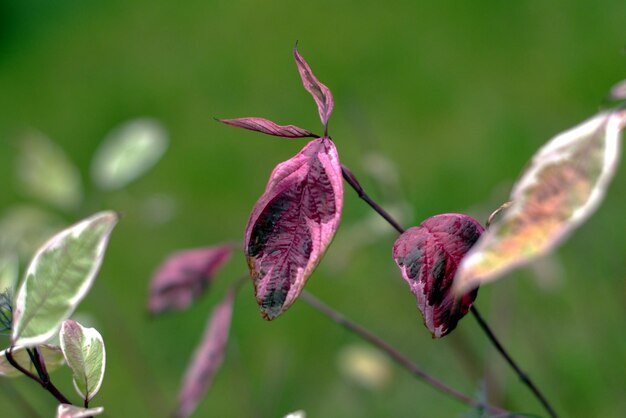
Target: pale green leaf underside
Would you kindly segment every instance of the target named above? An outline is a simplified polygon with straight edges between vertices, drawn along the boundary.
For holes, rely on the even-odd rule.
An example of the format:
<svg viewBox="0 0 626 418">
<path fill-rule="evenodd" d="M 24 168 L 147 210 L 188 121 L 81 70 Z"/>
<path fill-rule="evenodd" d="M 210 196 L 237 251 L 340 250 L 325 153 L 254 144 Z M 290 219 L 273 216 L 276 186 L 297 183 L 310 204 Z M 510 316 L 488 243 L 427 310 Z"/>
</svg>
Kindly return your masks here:
<svg viewBox="0 0 626 418">
<path fill-rule="evenodd" d="M 89 401 L 93 398 L 100 388 L 104 377 L 106 362 L 105 347 L 102 337 L 96 329 L 83 327 L 75 321 L 68 320 L 63 323 L 60 334 L 61 347 L 67 363 L 72 370 L 74 379 L 74 385 L 80 396 Z"/>
<path fill-rule="evenodd" d="M 60 404 L 57 409 L 57 413 L 56 418 L 85 418 L 102 414 L 104 411 L 104 407 L 89 408 L 89 409 L 67 404 Z"/>
<path fill-rule="evenodd" d="M 123 187 L 150 169 L 161 157 L 167 148 L 168 142 L 166 131 L 157 121 L 150 119 L 138 119 L 127 123 L 110 134 L 96 153 L 92 165 L 92 173 L 93 181 L 101 188 L 111 190 Z"/>
<path fill-rule="evenodd" d="M 45 342 L 56 333 L 63 320 L 69 317 L 90 288 L 100 267 L 110 234 L 118 219 L 118 215 L 111 211 L 99 213 L 68 228 L 55 236 L 40 248 L 27 270 L 25 278 L 17 294 L 13 325 L 13 343 L 32 346 Z"/>
<path fill-rule="evenodd" d="M 20 181 L 20 189 L 27 194 L 64 209 L 75 208 L 82 201 L 82 190 L 79 172 L 60 147 L 53 143 L 41 133 L 33 132 L 21 139 L 19 143 L 19 153 L 17 163 L 17 177 Z"/>
<path fill-rule="evenodd" d="M 51 345 L 42 345 L 38 347 L 43 356 L 47 371 L 50 372 L 58 368 L 64 364 L 65 360 L 60 347 Z M 36 375 L 36 371 L 34 366 L 30 359 L 25 347 L 21 346 L 17 346 L 13 348 L 12 354 L 14 359 L 23 367 Z M 6 358 L 6 350 L 0 351 L 0 376 L 13 377 L 23 376 L 23 374 L 12 366 Z"/>
</svg>

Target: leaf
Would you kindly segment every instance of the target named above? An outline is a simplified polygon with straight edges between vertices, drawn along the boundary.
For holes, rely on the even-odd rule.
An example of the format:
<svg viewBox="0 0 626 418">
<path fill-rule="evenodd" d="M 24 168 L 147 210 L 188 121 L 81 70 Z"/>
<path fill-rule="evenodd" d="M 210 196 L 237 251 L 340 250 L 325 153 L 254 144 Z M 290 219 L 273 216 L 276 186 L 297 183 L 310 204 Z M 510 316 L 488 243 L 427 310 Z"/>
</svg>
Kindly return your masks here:
<svg viewBox="0 0 626 418">
<path fill-rule="evenodd" d="M 328 137 L 310 141 L 296 156 L 278 165 L 272 173 L 265 191 L 256 204 L 246 227 L 244 246 L 251 276 L 254 282 L 256 298 L 265 319 L 272 320 L 283 312 L 295 301 L 332 240 L 339 225 L 343 202 L 343 189 L 341 169 L 335 145 Z"/>
<path fill-rule="evenodd" d="M 149 309 L 154 314 L 160 313 L 166 310 L 182 310 L 186 308 L 197 298 L 201 295 L 212 282 L 219 270 L 231 257 L 233 250 L 232 245 L 221 245 L 223 246 L 210 247 L 180 251 L 173 254 L 158 268 L 152 279 L 150 286 Z"/>
<path fill-rule="evenodd" d="M 293 125 L 280 126 L 269 120 L 261 118 L 251 117 L 246 118 L 228 119 L 217 119 L 218 121 L 228 125 L 280 137 L 289 138 L 317 137 L 318 136 L 308 131 Z"/>
<path fill-rule="evenodd" d="M 294 56 L 304 87 L 313 97 L 317 105 L 321 121 L 326 128 L 328 124 L 328 120 L 333 110 L 334 104 L 332 93 L 326 86 L 318 81 L 308 64 L 300 54 L 296 46 L 294 49 Z"/>
<path fill-rule="evenodd" d="M 495 280 L 516 267 L 523 265 L 550 251 L 562 241 L 594 212 L 602 200 L 618 163 L 620 144 L 620 133 L 626 122 L 626 110 L 600 113 L 572 129 L 558 135 L 547 143 L 536 153 L 525 172 L 516 183 L 511 194 L 512 205 L 493 223 L 464 260 L 458 272 L 455 286 L 458 292 L 464 292 L 478 284 Z"/>
<path fill-rule="evenodd" d="M 0 294 L 8 289 L 11 293 L 15 287 L 17 281 L 19 265 L 18 258 L 14 255 L 7 255 L 3 256 L 0 256 Z"/>
<path fill-rule="evenodd" d="M 104 407 L 88 408 L 84 408 L 72 405 L 64 404 L 60 404 L 57 409 L 57 413 L 56 418 L 87 418 L 93 416 L 102 414 L 104 411 Z"/>
<path fill-rule="evenodd" d="M 215 376 L 219 370 L 223 361 L 231 322 L 235 292 L 231 288 L 222 302 L 213 309 L 200 345 L 196 349 L 191 362 L 187 368 L 178 400 L 178 407 L 175 414 L 175 418 L 187 418 L 193 413 L 201 399 L 211 386 Z"/>
<path fill-rule="evenodd" d="M 450 333 L 456 326 L 459 320 L 468 313 L 477 295 L 477 289 L 458 298 L 452 291 L 454 277 L 461 260 L 482 234 L 483 228 L 478 221 L 466 215 L 458 214 L 441 214 L 427 219 L 418 227 L 411 228 L 402 234 L 393 246 L 393 256 L 412 292 L 416 296 L 418 308 L 422 312 L 425 324 L 435 338 L 440 338 Z"/>
<path fill-rule="evenodd" d="M 626 80 L 622 80 L 613 86 L 610 91 L 609 98 L 611 100 L 617 101 L 626 100 Z"/>
<path fill-rule="evenodd" d="M 100 389 L 104 376 L 106 364 L 106 356 L 104 343 L 101 334 L 94 328 L 86 328 L 82 326 L 77 322 L 72 320 L 67 320 L 63 322 L 60 332 L 60 342 L 62 350 L 68 365 L 72 369 L 74 386 L 79 395 L 86 401 L 90 401 Z"/>
<path fill-rule="evenodd" d="M 17 293 L 13 324 L 13 344 L 31 346 L 43 343 L 56 334 L 61 323 L 70 316 L 78 304 L 88 292 L 100 267 L 111 232 L 118 219 L 117 213 L 106 211 L 92 216 L 58 233 L 39 249 L 28 267 L 25 278 Z"/>
<path fill-rule="evenodd" d="M 300 410 L 289 413 L 283 418 L 306 418 L 306 412 L 303 410 Z"/>
<path fill-rule="evenodd" d="M 61 348 L 53 345 L 44 344 L 37 347 L 43 357 L 47 371 L 50 372 L 62 366 L 65 362 Z M 36 370 L 27 352 L 26 347 L 22 346 L 14 346 L 11 353 L 15 361 L 24 368 L 34 374 L 36 374 Z M 0 376 L 13 377 L 23 376 L 23 374 L 12 366 L 7 359 L 6 355 L 7 349 L 0 352 Z"/>
<path fill-rule="evenodd" d="M 105 190 L 111 190 L 120 189 L 146 172 L 155 165 L 167 149 L 168 143 L 167 133 L 160 123 L 152 119 L 144 118 L 130 121 L 116 129 L 107 136 L 95 154 L 91 169 L 92 178 L 96 185 Z"/>
<path fill-rule="evenodd" d="M 60 147 L 55 144 L 42 134 L 38 132 L 32 132 L 18 141 L 19 152 L 17 160 L 17 177 L 20 182 L 19 188 L 26 194 L 62 209 L 72 209 L 78 206 L 82 199 L 81 181 L 79 172 Z"/>
</svg>

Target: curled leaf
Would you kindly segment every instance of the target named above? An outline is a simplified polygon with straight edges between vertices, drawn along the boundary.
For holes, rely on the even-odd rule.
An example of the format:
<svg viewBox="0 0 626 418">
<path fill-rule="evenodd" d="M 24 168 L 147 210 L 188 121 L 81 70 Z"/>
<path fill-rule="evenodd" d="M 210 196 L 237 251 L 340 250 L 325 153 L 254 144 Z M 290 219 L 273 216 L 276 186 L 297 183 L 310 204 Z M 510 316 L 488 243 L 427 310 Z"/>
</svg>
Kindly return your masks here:
<svg viewBox="0 0 626 418">
<path fill-rule="evenodd" d="M 19 151 L 17 163 L 17 176 L 20 181 L 20 189 L 29 195 L 40 199 L 62 209 L 73 209 L 82 201 L 82 191 L 80 175 L 78 170 L 59 146 L 54 143 L 41 133 L 33 132 L 19 140 Z"/>
<path fill-rule="evenodd" d="M 219 246 L 194 249 L 177 252 L 168 257 L 163 264 L 159 267 L 154 275 L 150 285 L 149 310 L 155 314 L 172 309 L 181 310 L 187 307 L 206 290 L 221 267 L 230 259 L 233 249 L 232 244 Z"/>
<path fill-rule="evenodd" d="M 143 174 L 155 165 L 165 152 L 168 145 L 168 138 L 166 130 L 157 120 L 145 118 L 130 121 L 116 129 L 107 136 L 95 154 L 91 169 L 93 181 L 102 189 L 111 190 L 120 189 Z"/>
<path fill-rule="evenodd" d="M 201 399 L 210 387 L 223 361 L 228 338 L 232 315 L 235 292 L 231 288 L 226 295 L 224 300 L 213 309 L 200 345 L 198 346 L 188 367 L 183 380 L 182 388 L 179 394 L 177 410 L 175 414 L 175 418 L 187 418 L 193 413 Z"/>
<path fill-rule="evenodd" d="M 68 318 L 89 290 L 101 265 L 110 234 L 118 219 L 117 213 L 108 211 L 99 213 L 60 232 L 43 245 L 35 255 L 27 269 L 25 278 L 17 292 L 13 323 L 12 343 L 31 346 L 43 343 L 55 334 L 63 321 Z"/>
<path fill-rule="evenodd" d="M 477 288 L 459 298 L 452 292 L 453 282 L 458 266 L 465 255 L 479 238 L 484 228 L 474 219 L 466 215 L 458 214 L 441 214 L 427 219 L 418 227 L 410 228 L 399 237 L 393 248 L 393 256 L 412 292 L 416 296 L 418 308 L 422 312 L 425 324 L 435 338 L 443 337 L 452 331 L 463 316 L 467 314 L 477 295 Z"/>
<path fill-rule="evenodd" d="M 56 418 L 87 418 L 93 416 L 102 414 L 104 411 L 104 407 L 88 408 L 84 408 L 72 405 L 66 404 L 60 404 L 57 409 L 57 413 Z"/>
<path fill-rule="evenodd" d="M 37 347 L 43 357 L 47 371 L 50 372 L 58 368 L 64 364 L 65 360 L 60 347 L 52 345 L 44 344 Z M 27 351 L 27 347 L 21 346 L 14 346 L 11 351 L 14 360 L 25 369 L 36 375 L 36 370 Z M 7 359 L 6 354 L 9 349 L 6 349 L 0 352 L 0 376 L 13 377 L 22 376 L 23 374 L 11 365 Z"/>
<path fill-rule="evenodd" d="M 67 320 L 63 322 L 60 332 L 60 342 L 63 353 L 69 367 L 72 369 L 74 386 L 79 395 L 87 402 L 91 400 L 99 390 L 103 381 L 106 363 L 106 356 L 104 343 L 101 334 L 94 328 L 86 328 L 81 326 L 78 322 L 71 320 Z"/>
<path fill-rule="evenodd" d="M 301 55 L 296 46 L 294 49 L 294 57 L 305 89 L 312 95 L 317 105 L 320 118 L 325 128 L 328 124 L 328 120 L 333 110 L 334 103 L 331 91 L 323 84 L 318 81 L 308 64 Z"/>
<path fill-rule="evenodd" d="M 525 264 L 551 250 L 594 212 L 601 202 L 618 163 L 621 136 L 626 120 L 626 109 L 600 113 L 570 130 L 558 135 L 547 143 L 536 153 L 527 169 L 516 183 L 511 194 L 512 204 L 481 238 L 461 264 L 455 283 L 457 292 L 464 292 L 481 283 L 495 280 L 514 268 Z"/>
<path fill-rule="evenodd" d="M 255 288 L 255 292 L 263 317 L 270 320 L 281 314 L 295 301 L 332 240 L 339 225 L 343 203 L 343 189 L 341 167 L 335 146 L 329 138 L 319 138 L 308 143 L 296 156 L 278 165 L 272 173 L 265 191 L 256 204 L 247 225 L 244 244 L 245 252 Z"/>
<path fill-rule="evenodd" d="M 267 119 L 252 117 L 247 118 L 227 119 L 217 119 L 218 121 L 228 125 L 279 137 L 290 138 L 316 137 L 318 136 L 306 130 L 293 125 L 288 125 L 284 126 L 278 125 Z"/>
</svg>

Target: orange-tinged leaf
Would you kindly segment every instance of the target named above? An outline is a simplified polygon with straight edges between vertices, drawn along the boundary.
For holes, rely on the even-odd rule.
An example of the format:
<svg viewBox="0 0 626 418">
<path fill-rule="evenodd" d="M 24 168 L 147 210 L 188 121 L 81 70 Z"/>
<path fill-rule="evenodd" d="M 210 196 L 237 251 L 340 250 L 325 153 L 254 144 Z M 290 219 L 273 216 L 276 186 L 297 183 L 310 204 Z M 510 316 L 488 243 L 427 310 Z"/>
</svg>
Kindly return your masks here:
<svg viewBox="0 0 626 418">
<path fill-rule="evenodd" d="M 626 109 L 602 112 L 573 128 L 556 136 L 538 151 L 521 177 L 514 186 L 511 196 L 512 204 L 479 240 L 462 262 L 455 280 L 457 295 L 482 283 L 495 280 L 514 268 L 525 264 L 550 251 L 591 215 L 601 202 L 618 163 L 621 133 L 626 123 Z"/>
</svg>

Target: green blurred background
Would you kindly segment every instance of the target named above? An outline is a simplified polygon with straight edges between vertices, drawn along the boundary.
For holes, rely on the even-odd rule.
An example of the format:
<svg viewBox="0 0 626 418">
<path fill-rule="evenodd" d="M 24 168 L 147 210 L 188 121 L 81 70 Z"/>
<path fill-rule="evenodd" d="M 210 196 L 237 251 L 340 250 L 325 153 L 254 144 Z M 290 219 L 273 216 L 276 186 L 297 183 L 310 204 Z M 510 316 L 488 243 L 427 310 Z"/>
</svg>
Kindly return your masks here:
<svg viewBox="0 0 626 418">
<path fill-rule="evenodd" d="M 407 225 L 441 212 L 466 212 L 482 220 L 506 198 L 513 182 L 534 151 L 550 137 L 592 115 L 612 84 L 626 77 L 626 4 L 623 0 L 476 2 L 372 1 L 151 1 L 0 0 L 0 217 L 18 205 L 35 206 L 69 223 L 105 207 L 125 214 L 113 236 L 101 274 L 78 314 L 100 330 L 107 345 L 108 367 L 103 388 L 92 404 L 105 406 L 107 417 L 167 417 L 173 406 L 184 369 L 203 330 L 211 305 L 220 299 L 226 286 L 245 271 L 244 258 L 238 254 L 208 295 L 186 312 L 150 319 L 146 311 L 146 288 L 153 269 L 171 251 L 241 238 L 250 209 L 262 191 L 273 165 L 294 155 L 305 142 L 276 139 L 219 125 L 211 117 L 261 116 L 320 132 L 315 105 L 302 86 L 290 53 L 296 40 L 319 79 L 332 89 L 337 104 L 329 127 L 343 159 L 374 197 L 395 210 Z M 626 417 L 626 351 L 624 281 L 626 277 L 626 167 L 621 166 L 600 210 L 550 258 L 481 289 L 477 303 L 511 353 L 537 382 L 563 417 Z M 283 316 L 272 323 L 261 320 L 249 285 L 238 296 L 226 362 L 195 416 L 278 418 L 300 408 L 311 418 L 350 417 L 459 417 L 472 411 L 409 376 L 404 370 L 362 352 L 362 342 L 300 302 Z M 490 346 L 472 318 L 464 318 L 455 334 L 433 342 L 390 255 L 394 232 L 372 219 L 368 208 L 347 189 L 342 227 L 328 254 L 306 288 L 394 344 L 426 370 L 465 393 L 484 397 L 511 410 L 543 414 L 538 404 Z M 143 115 L 158 119 L 170 134 L 170 148 L 156 167 L 121 191 L 101 194 L 89 182 L 90 158 L 108 132 L 126 121 Z M 18 138 L 29 128 L 41 131 L 63 148 L 82 174 L 87 202 L 72 212 L 62 212 L 22 193 L 15 171 Z M 53 417 L 55 401 L 29 380 L 0 381 L 0 417 L 21 417 L 16 390 L 44 417 Z M 355 357 L 383 370 L 369 380 L 354 374 Z M 59 371 L 52 378 L 73 397 L 69 373 Z"/>
</svg>

